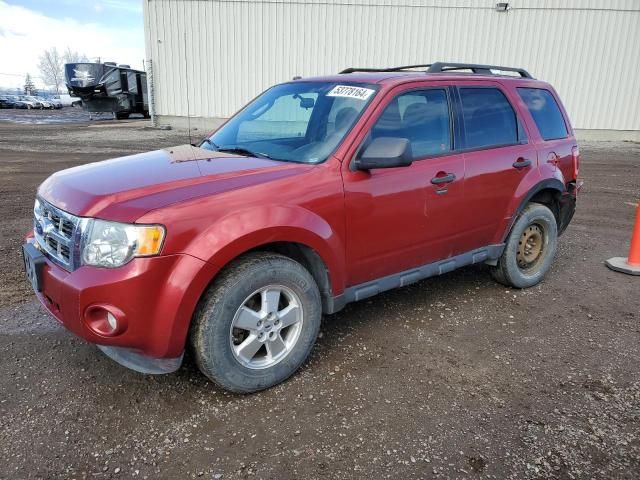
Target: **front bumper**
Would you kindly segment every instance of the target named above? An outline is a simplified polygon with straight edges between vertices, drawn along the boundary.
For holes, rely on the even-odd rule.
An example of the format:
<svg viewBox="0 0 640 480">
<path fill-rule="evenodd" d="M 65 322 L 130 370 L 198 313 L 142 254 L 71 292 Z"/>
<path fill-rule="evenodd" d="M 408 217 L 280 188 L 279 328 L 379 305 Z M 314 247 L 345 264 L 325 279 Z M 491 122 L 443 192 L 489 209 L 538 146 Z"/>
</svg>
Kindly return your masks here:
<svg viewBox="0 0 640 480">
<path fill-rule="evenodd" d="M 84 266 L 70 272 L 65 270 L 47 259 L 41 269 L 41 291 L 35 293 L 45 308 L 72 333 L 98 346 L 111 358 L 128 367 L 146 373 L 165 373 L 175 370 L 180 366 L 191 318 L 201 294 L 217 271 L 213 265 L 189 255 L 180 254 L 145 258 L 136 258 L 123 267 L 111 269 Z M 96 322 L 96 313 L 107 310 L 117 318 L 117 328 L 111 333 L 101 327 L 104 323 Z M 33 238 L 27 238 L 27 242 L 34 243 Z"/>
</svg>

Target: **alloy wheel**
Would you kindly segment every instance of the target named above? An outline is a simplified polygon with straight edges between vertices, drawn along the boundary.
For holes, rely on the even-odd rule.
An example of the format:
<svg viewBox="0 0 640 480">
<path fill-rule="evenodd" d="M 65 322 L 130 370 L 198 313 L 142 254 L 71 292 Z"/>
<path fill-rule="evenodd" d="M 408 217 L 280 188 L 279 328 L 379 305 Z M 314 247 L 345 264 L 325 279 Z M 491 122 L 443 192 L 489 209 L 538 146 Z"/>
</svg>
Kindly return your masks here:
<svg viewBox="0 0 640 480">
<path fill-rule="evenodd" d="M 232 352 L 237 361 L 249 369 L 263 369 L 271 367 L 284 359 L 295 346 L 299 338 L 303 323 L 303 312 L 300 299 L 297 294 L 287 287 L 280 285 L 269 285 L 258 290 L 247 297 L 235 314 L 230 329 L 230 339 Z"/>
</svg>

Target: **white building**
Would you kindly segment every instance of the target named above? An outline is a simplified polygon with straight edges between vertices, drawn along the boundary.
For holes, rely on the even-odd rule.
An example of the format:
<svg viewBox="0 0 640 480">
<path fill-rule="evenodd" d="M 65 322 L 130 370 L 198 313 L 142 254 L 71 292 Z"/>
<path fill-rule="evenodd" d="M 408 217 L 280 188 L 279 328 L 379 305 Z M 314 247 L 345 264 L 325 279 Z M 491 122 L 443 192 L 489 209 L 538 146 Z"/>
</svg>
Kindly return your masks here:
<svg viewBox="0 0 640 480">
<path fill-rule="evenodd" d="M 143 0 L 144 8 L 147 69 L 151 71 L 152 110 L 158 123 L 185 126 L 188 116 L 192 127 L 213 128 L 270 85 L 289 80 L 296 75 L 307 76 L 335 73 L 347 67 L 383 67 L 440 61 L 478 63 L 522 67 L 538 78 L 552 83 L 561 96 L 579 136 L 589 138 L 640 140 L 640 0 L 517 0 L 509 3 L 506 11 L 490 0 L 154 0 Z"/>
</svg>

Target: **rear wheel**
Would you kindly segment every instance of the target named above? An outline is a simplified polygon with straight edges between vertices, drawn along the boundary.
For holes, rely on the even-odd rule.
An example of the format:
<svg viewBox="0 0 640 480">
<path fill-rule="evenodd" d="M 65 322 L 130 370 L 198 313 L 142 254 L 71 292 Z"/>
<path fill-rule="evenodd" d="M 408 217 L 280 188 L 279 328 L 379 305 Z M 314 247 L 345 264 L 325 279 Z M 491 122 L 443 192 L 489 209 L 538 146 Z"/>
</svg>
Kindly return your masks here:
<svg viewBox="0 0 640 480">
<path fill-rule="evenodd" d="M 234 392 L 247 393 L 265 389 L 284 381 L 296 371 L 309 355 L 318 334 L 321 318 L 321 302 L 318 288 L 313 278 L 304 267 L 287 257 L 275 254 L 258 252 L 246 255 L 235 262 L 218 278 L 205 294 L 194 317 L 190 335 L 191 346 L 198 366 L 205 375 L 222 387 Z"/>
<path fill-rule="evenodd" d="M 508 238 L 503 252 L 496 266 L 491 269 L 492 277 L 501 284 L 518 288 L 526 288 L 537 284 L 542 280 L 550 268 L 557 249 L 557 223 L 555 217 L 549 208 L 544 205 L 536 203 L 529 203 L 515 223 Z"/>
</svg>

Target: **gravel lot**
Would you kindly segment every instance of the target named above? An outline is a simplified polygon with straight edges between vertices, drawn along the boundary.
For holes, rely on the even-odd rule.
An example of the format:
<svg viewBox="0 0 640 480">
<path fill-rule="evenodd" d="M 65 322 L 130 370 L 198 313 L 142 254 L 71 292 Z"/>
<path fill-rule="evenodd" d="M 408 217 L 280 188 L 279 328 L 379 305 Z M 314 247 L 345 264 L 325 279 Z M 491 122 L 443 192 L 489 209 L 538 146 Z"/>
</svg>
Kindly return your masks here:
<svg viewBox="0 0 640 480">
<path fill-rule="evenodd" d="M 584 188 L 576 217 L 561 241 L 555 265 L 544 283 L 524 291 L 509 290 L 494 283 L 483 267 L 467 268 L 352 305 L 325 320 L 317 347 L 307 365 L 285 384 L 252 396 L 229 395 L 207 382 L 189 360 L 179 372 L 166 376 L 147 376 L 128 371 L 101 355 L 96 348 L 66 332 L 36 304 L 21 271 L 19 245 L 29 225 L 35 187 L 52 172 L 73 165 L 185 142 L 185 133 L 142 129 L 146 122 L 51 125 L 21 125 L 0 122 L 0 197 L 3 204 L 0 239 L 0 478 L 147 478 L 270 479 L 359 478 L 636 479 L 640 477 L 640 279 L 608 271 L 602 261 L 626 253 L 640 187 L 640 145 L 632 143 L 582 144 Z"/>
</svg>

